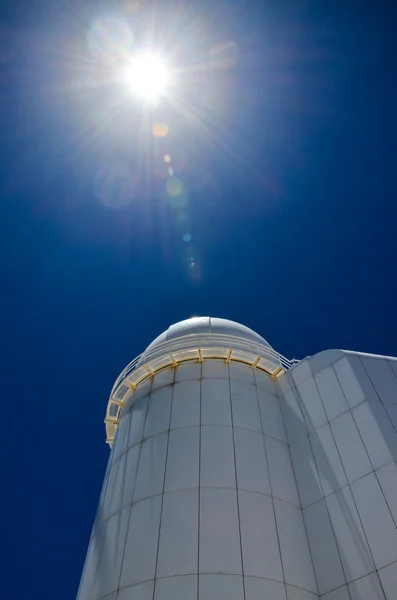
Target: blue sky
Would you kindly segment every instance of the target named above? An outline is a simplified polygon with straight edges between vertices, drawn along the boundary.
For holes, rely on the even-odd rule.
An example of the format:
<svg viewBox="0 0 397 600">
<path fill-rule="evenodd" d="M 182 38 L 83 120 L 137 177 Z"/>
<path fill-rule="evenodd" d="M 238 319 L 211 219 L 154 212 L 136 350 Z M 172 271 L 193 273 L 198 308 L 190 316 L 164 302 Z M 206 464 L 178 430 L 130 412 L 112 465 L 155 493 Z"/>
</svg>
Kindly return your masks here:
<svg viewBox="0 0 397 600">
<path fill-rule="evenodd" d="M 140 9 L 122 2 L 12 1 L 2 3 L 0 15 L 1 203 L 0 238 L 3 420 L 2 553 L 2 594 L 9 599 L 70 600 L 76 593 L 107 458 L 103 420 L 109 390 L 121 369 L 171 323 L 199 314 L 231 318 L 256 330 L 285 356 L 301 358 L 327 348 L 342 348 L 397 356 L 395 269 L 397 212 L 395 39 L 391 3 L 331 1 L 319 3 L 303 1 L 165 2 L 158 5 L 142 1 Z M 121 52 L 134 52 L 149 38 L 165 50 L 178 74 L 174 96 L 148 112 L 114 76 Z M 152 135 L 156 122 L 168 125 L 166 136 Z"/>
</svg>

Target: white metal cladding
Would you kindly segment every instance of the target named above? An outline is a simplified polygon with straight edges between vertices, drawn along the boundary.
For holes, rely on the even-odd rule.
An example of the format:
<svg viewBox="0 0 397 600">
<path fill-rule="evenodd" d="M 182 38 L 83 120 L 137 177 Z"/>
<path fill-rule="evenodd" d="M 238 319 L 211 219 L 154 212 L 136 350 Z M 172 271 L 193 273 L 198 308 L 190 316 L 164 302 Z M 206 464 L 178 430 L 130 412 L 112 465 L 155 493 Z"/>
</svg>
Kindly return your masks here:
<svg viewBox="0 0 397 600">
<path fill-rule="evenodd" d="M 142 395 L 121 412 L 119 428 L 113 446 L 82 579 L 78 600 L 214 600 L 286 600 L 302 598 L 312 600 L 318 598 L 313 569 L 284 429 L 276 381 L 245 364 L 233 365 L 219 359 L 202 363 L 184 363 L 154 375 Z"/>
<path fill-rule="evenodd" d="M 162 341 L 164 336 L 159 336 L 149 347 L 145 352 L 135 358 L 122 372 L 114 384 L 109 399 L 105 418 L 107 442 L 111 445 L 115 436 L 119 422 L 122 407 L 131 401 L 134 392 L 141 383 L 160 371 L 169 367 L 174 367 L 185 362 L 205 362 L 210 359 L 223 359 L 226 364 L 233 363 L 240 363 L 249 365 L 254 369 L 265 372 L 273 377 L 277 377 L 299 361 L 290 361 L 272 349 L 266 341 L 249 329 L 229 321 L 217 319 L 231 324 L 248 331 L 244 337 L 214 333 L 188 333 Z M 229 330 L 234 331 L 233 327 L 229 326 Z M 237 333 L 241 330 L 236 328 Z"/>
<path fill-rule="evenodd" d="M 397 359 L 335 350 L 323 352 L 303 361 L 278 380 L 278 385 L 283 391 L 281 403 L 300 500 L 319 593 L 322 600 L 391 600 L 397 597 Z"/>
<path fill-rule="evenodd" d="M 223 359 L 197 359 L 169 365 L 143 381 L 119 414 L 119 426 L 111 453 L 77 600 L 258 600 L 393 600 L 397 599 L 397 359 L 339 351 L 327 351 L 305 360 L 276 378 L 252 365 Z"/>
</svg>

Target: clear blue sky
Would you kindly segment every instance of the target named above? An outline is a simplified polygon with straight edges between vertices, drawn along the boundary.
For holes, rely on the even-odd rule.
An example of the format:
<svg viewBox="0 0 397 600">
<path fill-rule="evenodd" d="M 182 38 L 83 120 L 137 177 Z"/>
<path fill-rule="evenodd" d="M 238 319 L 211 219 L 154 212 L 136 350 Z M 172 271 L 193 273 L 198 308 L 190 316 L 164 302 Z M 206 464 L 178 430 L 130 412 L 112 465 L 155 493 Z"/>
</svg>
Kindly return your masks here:
<svg viewBox="0 0 397 600">
<path fill-rule="evenodd" d="M 8 599 L 69 600 L 75 597 L 107 458 L 103 421 L 108 392 L 119 371 L 171 323 L 197 314 L 231 318 L 256 330 L 285 356 L 300 358 L 327 348 L 343 348 L 397 356 L 396 267 L 397 104 L 395 23 L 391 2 L 248 0 L 193 2 L 141 2 L 140 12 L 122 2 L 92 2 L 57 0 L 3 1 L 0 14 L 0 182 L 2 429 L 1 543 L 2 596 Z M 183 73 L 176 103 L 164 102 L 149 116 L 114 77 L 119 35 L 132 52 L 149 30 Z M 184 189 L 178 197 L 166 194 L 169 164 Z M 151 127 L 157 121 L 166 122 L 170 131 L 163 137 L 153 137 Z M 113 32 L 105 42 L 94 37 L 106 23 Z M 127 29 L 115 26 L 118 18 L 127 22 Z M 130 28 L 134 38 L 122 38 Z"/>
</svg>

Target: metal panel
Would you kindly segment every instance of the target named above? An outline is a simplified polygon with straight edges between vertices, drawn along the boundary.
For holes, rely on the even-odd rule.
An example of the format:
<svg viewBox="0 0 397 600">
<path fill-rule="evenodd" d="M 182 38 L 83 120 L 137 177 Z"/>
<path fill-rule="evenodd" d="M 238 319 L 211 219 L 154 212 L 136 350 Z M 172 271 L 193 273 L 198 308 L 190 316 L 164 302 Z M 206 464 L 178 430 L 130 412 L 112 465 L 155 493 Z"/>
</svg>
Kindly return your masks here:
<svg viewBox="0 0 397 600">
<path fill-rule="evenodd" d="M 397 460 L 397 435 L 389 418 L 382 404 L 378 402 L 366 402 L 358 406 L 352 410 L 353 417 L 358 428 L 363 441 L 374 469 L 380 468 L 393 460 Z"/>
<path fill-rule="evenodd" d="M 140 457 L 134 496 L 134 502 L 154 495 L 159 494 L 163 491 L 164 473 L 166 456 L 167 440 L 168 434 L 164 433 L 148 439 L 142 443 L 141 455 Z"/>
<path fill-rule="evenodd" d="M 379 398 L 385 403 L 397 403 L 397 378 L 388 361 L 382 358 L 374 358 L 363 355 L 361 359 L 365 369 L 376 391 Z M 376 399 L 378 398 L 365 398 L 368 400 Z"/>
<path fill-rule="evenodd" d="M 200 425 L 200 404 L 201 384 L 200 380 L 181 381 L 174 385 L 171 419 L 171 429 L 196 425 Z"/>
<path fill-rule="evenodd" d="M 324 495 L 327 495 L 347 485 L 347 480 L 333 437 L 328 423 L 309 436 L 310 441 L 321 482 Z"/>
<path fill-rule="evenodd" d="M 104 529 L 104 535 L 102 545 L 102 549 L 95 583 L 94 594 L 94 598 L 101 598 L 117 590 L 119 581 L 120 569 L 121 569 L 125 542 L 130 510 L 130 506 L 110 518 L 106 523 Z"/>
<path fill-rule="evenodd" d="M 271 498 L 262 494 L 240 491 L 239 497 L 241 532 L 244 574 L 259 577 L 264 577 L 275 580 L 283 581 L 283 576 L 275 523 L 273 506 Z"/>
<path fill-rule="evenodd" d="M 257 392 L 262 425 L 262 429 L 263 433 L 275 438 L 285 443 L 287 442 L 285 429 L 281 409 L 281 404 L 279 399 L 271 394 L 266 390 L 257 388 Z"/>
<path fill-rule="evenodd" d="M 141 442 L 143 435 L 143 431 L 146 417 L 149 397 L 147 396 L 138 400 L 133 406 L 131 410 L 131 423 L 129 435 L 128 447 L 131 447 Z"/>
<path fill-rule="evenodd" d="M 243 580 L 242 576 L 232 575 L 209 574 L 211 575 L 200 575 L 199 594 L 199 600 L 224 600 L 244 600 L 243 584 Z"/>
<path fill-rule="evenodd" d="M 245 577 L 245 600 L 286 600 L 286 592 L 284 583 L 253 577 Z"/>
<path fill-rule="evenodd" d="M 349 412 L 333 420 L 330 424 L 341 459 L 349 482 L 351 482 L 367 474 L 373 470 L 353 419 L 351 413 Z"/>
<path fill-rule="evenodd" d="M 288 447 L 284 444 L 275 439 L 265 436 L 265 442 L 270 478 L 272 489 L 272 494 L 279 499 L 289 502 L 296 506 L 300 506 L 296 483 L 292 465 L 290 453 Z"/>
<path fill-rule="evenodd" d="M 118 593 L 117 600 L 153 600 L 153 589 L 154 581 L 149 581 L 122 589 Z M 108 598 L 105 599 L 108 600 Z"/>
<path fill-rule="evenodd" d="M 292 461 L 296 479 L 302 507 L 307 506 L 317 501 L 323 497 L 321 486 L 309 439 L 306 437 L 291 445 L 290 449 Z"/>
<path fill-rule="evenodd" d="M 298 399 L 297 394 L 294 390 L 289 392 L 286 392 L 280 401 L 288 442 L 291 444 L 305 436 L 307 434 L 306 423 Z"/>
<path fill-rule="evenodd" d="M 339 550 L 347 581 L 351 581 L 372 572 L 375 568 L 355 506 L 349 487 L 346 487 L 328 496 L 326 501 L 333 529 Z"/>
<path fill-rule="evenodd" d="M 327 423 L 327 417 L 325 413 L 317 387 L 313 378 L 307 379 L 298 386 L 298 391 L 301 401 L 302 412 L 306 421 L 306 424 L 308 431 L 313 431 Z"/>
<path fill-rule="evenodd" d="M 199 444 L 200 428 L 196 427 L 191 427 L 170 431 L 166 472 L 165 487 L 165 491 L 175 491 L 180 489 L 195 488 L 199 486 Z"/>
<path fill-rule="evenodd" d="M 144 433 L 144 439 L 163 432 L 169 430 L 170 420 L 171 402 L 173 390 L 173 386 L 168 386 L 158 389 L 150 394 L 149 403 Z"/>
<path fill-rule="evenodd" d="M 230 390 L 229 380 L 215 379 L 202 379 L 202 396 L 201 421 L 202 425 L 231 425 Z"/>
<path fill-rule="evenodd" d="M 387 465 L 376 471 L 376 475 L 380 484 L 387 503 L 396 524 L 397 522 L 397 464 L 393 462 Z"/>
<path fill-rule="evenodd" d="M 262 431 L 258 405 L 258 400 L 255 386 L 237 381 L 231 381 L 231 396 L 233 416 L 233 423 L 234 427 L 240 427 L 260 432 Z"/>
<path fill-rule="evenodd" d="M 242 572 L 239 529 L 236 492 L 228 489 L 201 489 L 200 496 L 199 568 L 201 573 L 218 573 L 241 574 Z"/>
<path fill-rule="evenodd" d="M 372 384 L 367 374 L 359 357 L 354 355 L 350 355 L 338 361 L 334 364 L 334 368 L 343 391 L 348 403 L 351 408 L 366 400 L 370 400 L 377 401 L 378 397 Z"/>
<path fill-rule="evenodd" d="M 118 428 L 117 433 L 113 447 L 114 460 L 116 460 L 127 450 L 130 431 L 131 419 L 131 411 L 126 412 L 128 413 L 123 414 Z"/>
<path fill-rule="evenodd" d="M 191 599 L 196 600 L 197 596 L 197 575 L 187 575 L 185 576 L 176 576 L 167 578 L 157 579 L 156 584 L 154 600 L 189 600 Z M 152 600 L 152 596 L 151 598 L 148 600 Z"/>
<path fill-rule="evenodd" d="M 395 600 L 397 585 L 397 563 L 396 563 L 384 568 L 379 571 L 379 575 L 387 600 Z"/>
<path fill-rule="evenodd" d="M 330 421 L 336 417 L 346 412 L 349 408 L 339 382 L 336 376 L 334 369 L 330 366 L 322 370 L 314 376 L 315 378 L 324 407 L 328 420 Z"/>
<path fill-rule="evenodd" d="M 193 574 L 197 572 L 198 558 L 198 489 L 194 490 L 184 490 L 168 493 L 164 495 L 161 524 L 157 570 L 157 577 L 168 577 L 176 575 Z"/>
<path fill-rule="evenodd" d="M 161 501 L 161 496 L 156 496 L 134 504 L 131 509 L 131 513 L 126 542 L 120 582 L 120 587 L 126 587 L 138 583 L 154 579 L 155 573 L 160 521 Z"/>
<path fill-rule="evenodd" d="M 270 494 L 270 486 L 265 454 L 263 434 L 251 431 L 242 429 L 235 429 L 234 434 L 236 463 L 237 471 L 237 484 L 240 489 L 262 493 Z"/>
<path fill-rule="evenodd" d="M 305 524 L 315 571 L 316 578 L 320 594 L 323 594 L 345 584 L 346 583 L 335 539 L 333 533 L 325 499 L 315 503 L 303 510 Z"/>
<path fill-rule="evenodd" d="M 275 499 L 274 501 L 278 533 L 281 553 L 284 571 L 285 581 L 290 584 L 317 593 L 317 588 L 310 554 L 301 510 L 285 502 Z"/>
<path fill-rule="evenodd" d="M 373 573 L 350 584 L 349 583 L 349 588 L 351 600 L 384 600 L 385 598 L 377 573 Z"/>
<path fill-rule="evenodd" d="M 200 485 L 203 487 L 236 488 L 236 483 L 234 457 L 232 428 L 228 427 L 214 426 L 215 427 L 206 426 L 201 428 L 201 464 Z"/>
<path fill-rule="evenodd" d="M 378 569 L 397 561 L 397 531 L 396 527 L 386 503 L 380 487 L 374 473 L 369 475 L 353 483 L 351 488 L 362 524 L 364 528 L 375 564 Z"/>
</svg>

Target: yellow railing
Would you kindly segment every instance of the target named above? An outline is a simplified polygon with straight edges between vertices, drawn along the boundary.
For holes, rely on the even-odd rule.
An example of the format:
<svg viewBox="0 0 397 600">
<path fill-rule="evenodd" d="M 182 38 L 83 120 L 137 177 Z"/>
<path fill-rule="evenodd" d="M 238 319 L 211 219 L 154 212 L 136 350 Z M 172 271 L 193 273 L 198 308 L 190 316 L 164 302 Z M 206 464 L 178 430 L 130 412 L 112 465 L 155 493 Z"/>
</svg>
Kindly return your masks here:
<svg viewBox="0 0 397 600">
<path fill-rule="evenodd" d="M 254 368 L 265 372 L 272 378 L 276 378 L 281 374 L 299 361 L 290 361 L 267 345 L 249 339 L 236 336 L 216 334 L 189 334 L 156 345 L 151 349 L 138 356 L 126 366 L 115 382 L 111 392 L 107 407 L 105 422 L 106 426 L 107 441 L 111 446 L 118 427 L 121 410 L 141 382 L 154 375 L 159 371 L 166 368 L 174 368 L 183 362 L 196 361 L 202 362 L 209 359 L 221 359 L 228 363 L 233 361 L 246 364 Z"/>
</svg>

